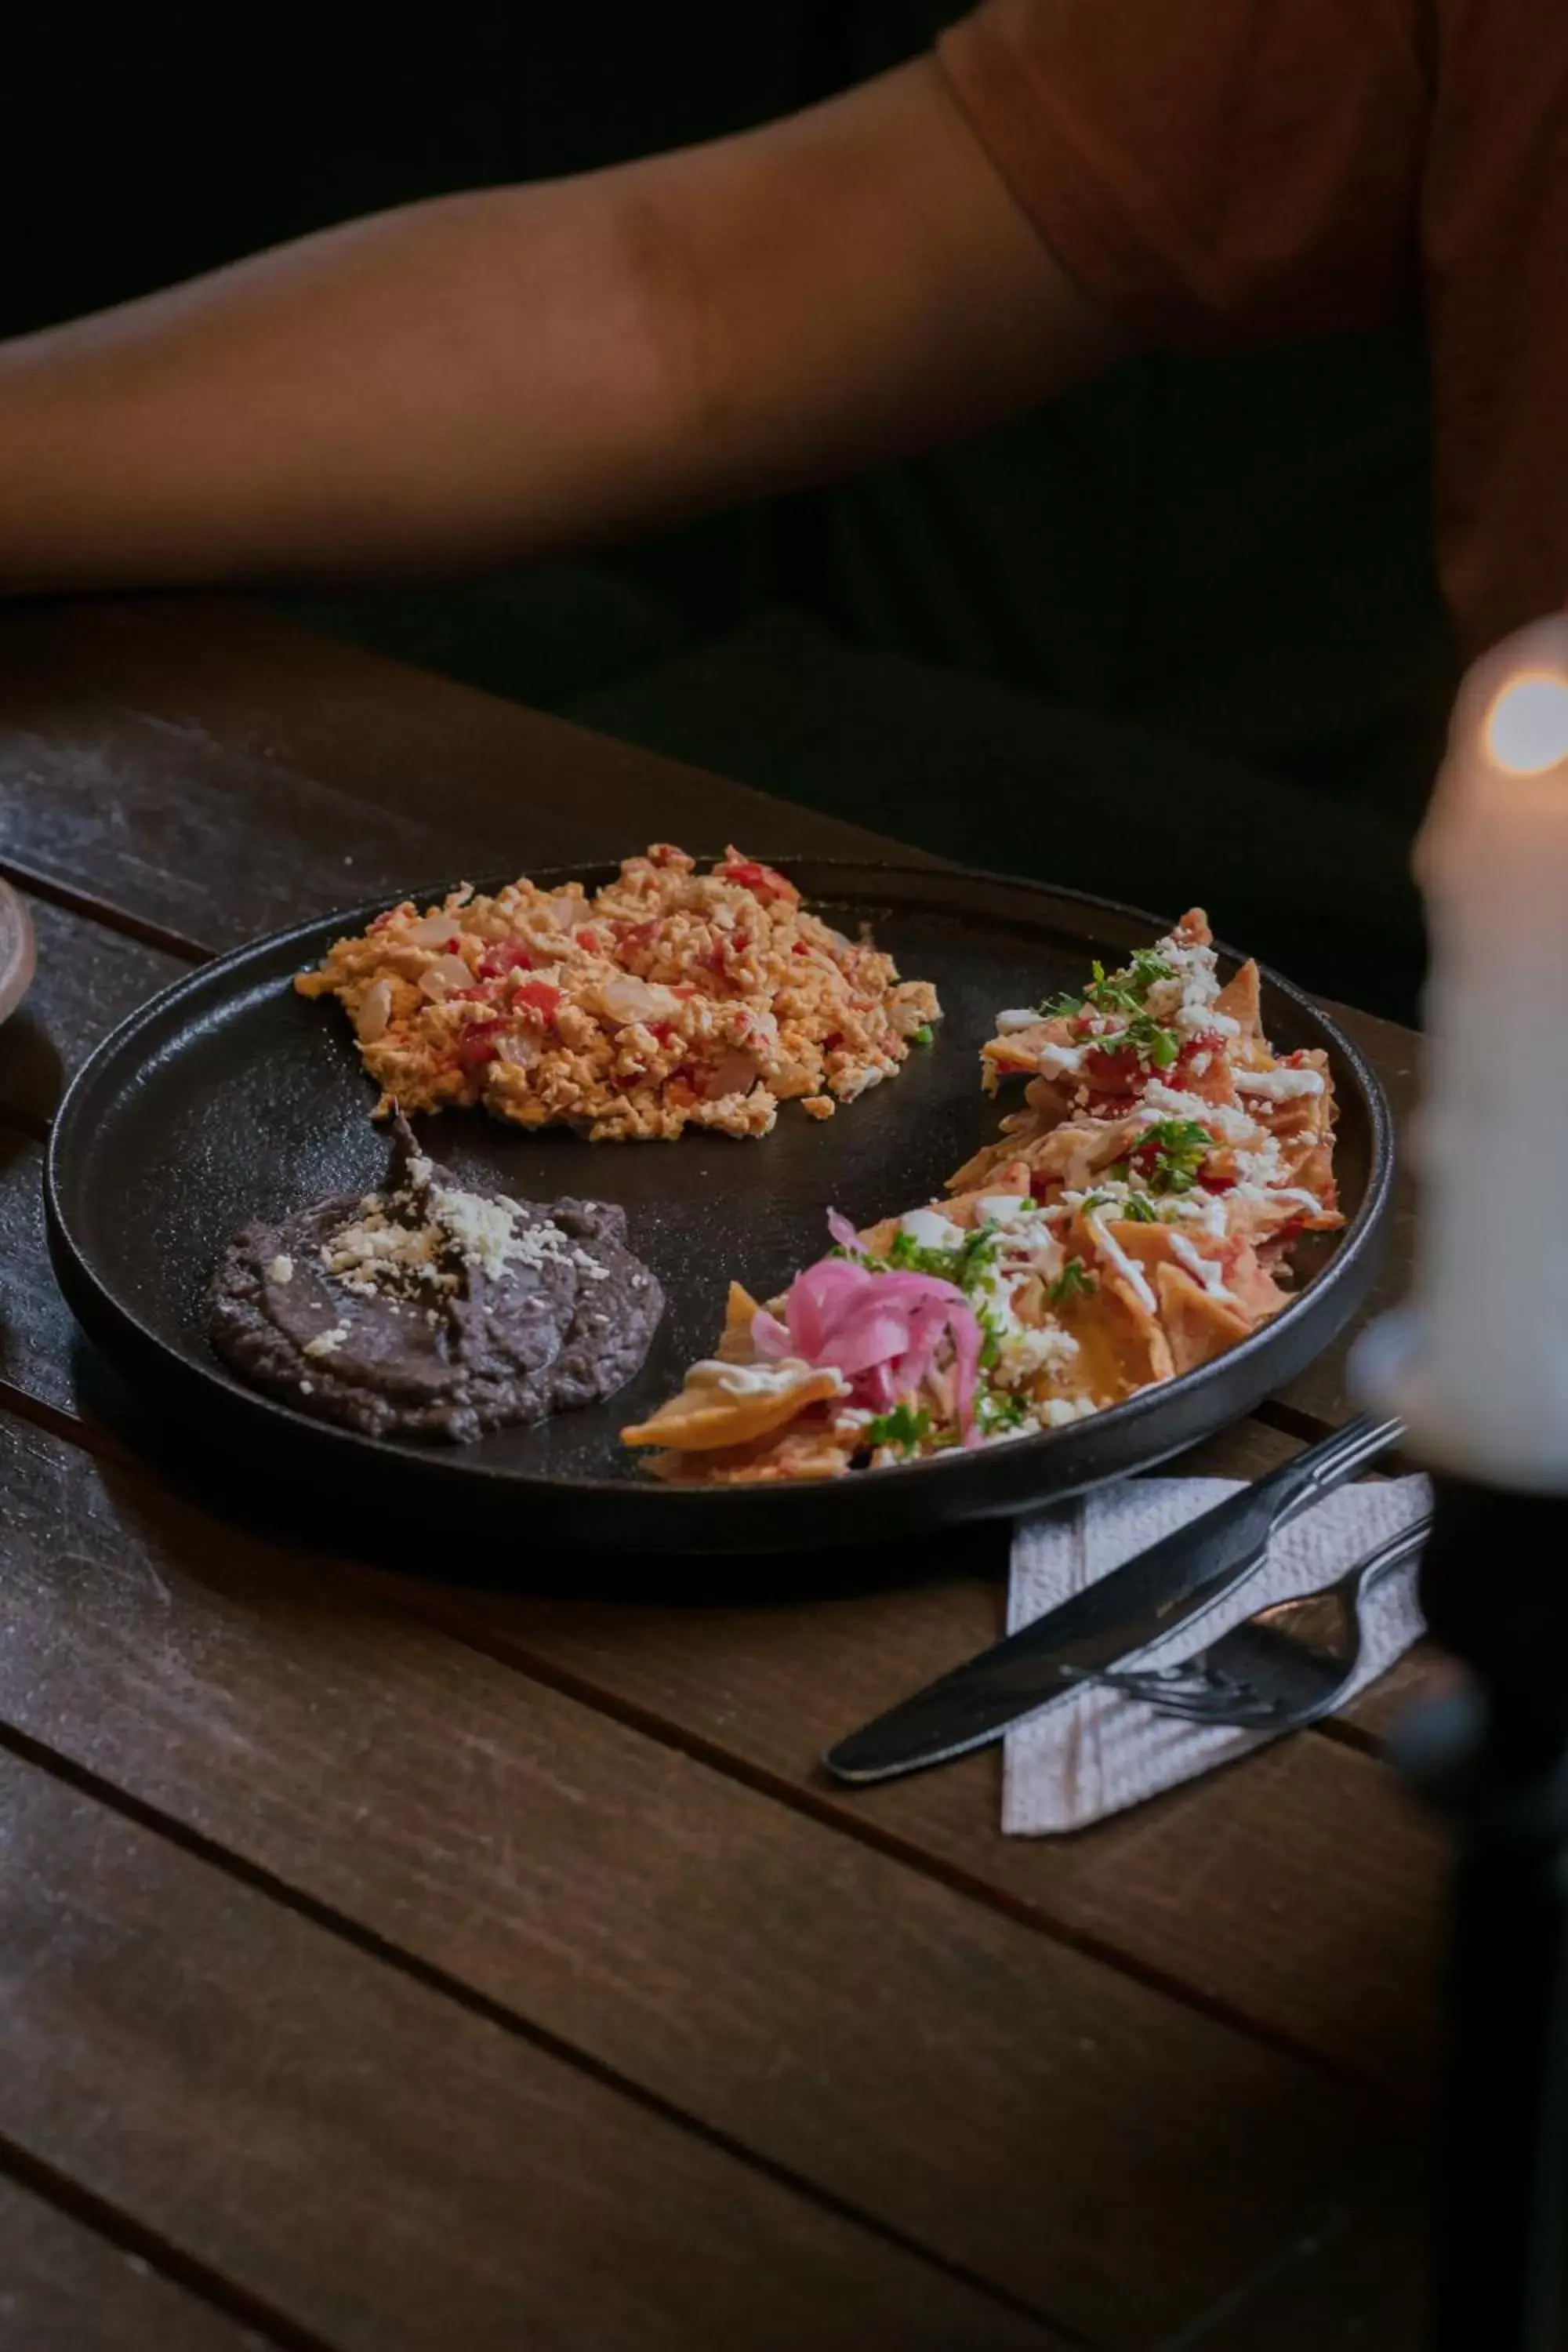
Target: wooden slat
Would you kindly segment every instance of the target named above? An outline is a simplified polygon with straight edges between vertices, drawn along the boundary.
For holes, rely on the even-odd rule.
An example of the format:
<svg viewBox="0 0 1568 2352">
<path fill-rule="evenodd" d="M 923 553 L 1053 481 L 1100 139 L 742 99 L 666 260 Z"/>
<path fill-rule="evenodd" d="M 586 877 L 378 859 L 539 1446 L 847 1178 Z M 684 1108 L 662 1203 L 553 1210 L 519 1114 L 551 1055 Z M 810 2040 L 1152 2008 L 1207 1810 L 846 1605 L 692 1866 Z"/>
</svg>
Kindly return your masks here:
<svg viewBox="0 0 1568 2352">
<path fill-rule="evenodd" d="M 710 1769 L 414 1622 L 323 1560 L 278 1550 L 42 1433 L 0 1422 L 0 1474 L 7 1493 L 0 1719 L 786 2168 L 1096 2340 L 1141 2341 L 1202 2306 L 1270 2252 L 1379 2126 L 1370 2105 L 1193 2012 Z M 1120 2204 L 1140 2215 L 1137 2266 L 1094 2220 Z"/>
<path fill-rule="evenodd" d="M 0 2122 L 13 2144 L 341 2352 L 500 2352 L 593 2344 L 636 2352 L 865 2347 L 1042 2348 L 1058 2338 L 628 2098 L 31 1766 L 0 1756 L 0 1805 L 7 1852 L 6 1930 L 0 1949 Z"/>
<path fill-rule="evenodd" d="M 147 2259 L 110 2242 L 12 2180 L 0 2179 L 0 2343 L 10 2352 L 267 2352 L 265 2336 L 215 2310 L 150 2268 Z"/>
<path fill-rule="evenodd" d="M 1444 1871 L 1444 1840 L 1377 1759 L 1332 1738 L 1304 1734 L 1071 1839 L 1005 1839 L 998 1832 L 998 1767 L 994 1752 L 882 1787 L 846 1792 L 826 1780 L 816 1760 L 836 1738 L 997 1636 L 1001 1593 L 991 1586 L 949 1580 L 888 1597 L 887 1592 L 670 1610 L 657 1603 L 419 1591 L 414 1605 L 605 1705 L 632 1711 L 813 1802 L 827 1817 L 889 1842 L 1047 1928 L 1113 1953 L 1155 1980 L 1180 1983 L 1225 2011 L 1416 2101 L 1426 2097 L 1431 2074 L 1436 1937 Z"/>
<path fill-rule="evenodd" d="M 682 840 L 695 852 L 721 848 L 727 828 L 757 855 L 885 853 L 880 837 L 296 626 L 237 601 L 153 600 L 11 610 L 0 616 L 0 863 L 100 898 L 196 944 L 223 949 L 306 917 L 453 873 L 617 857 L 654 838 Z"/>
</svg>

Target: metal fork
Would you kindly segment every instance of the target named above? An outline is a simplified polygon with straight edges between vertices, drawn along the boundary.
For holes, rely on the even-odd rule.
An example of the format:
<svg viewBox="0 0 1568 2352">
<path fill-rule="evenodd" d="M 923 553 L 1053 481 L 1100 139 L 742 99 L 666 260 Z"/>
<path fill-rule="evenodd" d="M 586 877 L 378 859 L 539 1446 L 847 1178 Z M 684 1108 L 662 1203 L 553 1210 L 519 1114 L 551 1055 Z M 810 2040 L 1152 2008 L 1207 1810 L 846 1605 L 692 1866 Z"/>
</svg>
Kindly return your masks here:
<svg viewBox="0 0 1568 2352">
<path fill-rule="evenodd" d="M 1304 1727 L 1333 1712 L 1357 1672 L 1363 1642 L 1361 1604 L 1375 1585 L 1420 1549 L 1432 1524 L 1427 1514 L 1370 1552 L 1331 1586 L 1316 1593 L 1271 1604 L 1183 1661 L 1163 1667 L 1107 1671 L 1083 1676 L 1084 1681 L 1148 1703 L 1162 1711 L 1198 1724 L 1279 1733 Z"/>
</svg>

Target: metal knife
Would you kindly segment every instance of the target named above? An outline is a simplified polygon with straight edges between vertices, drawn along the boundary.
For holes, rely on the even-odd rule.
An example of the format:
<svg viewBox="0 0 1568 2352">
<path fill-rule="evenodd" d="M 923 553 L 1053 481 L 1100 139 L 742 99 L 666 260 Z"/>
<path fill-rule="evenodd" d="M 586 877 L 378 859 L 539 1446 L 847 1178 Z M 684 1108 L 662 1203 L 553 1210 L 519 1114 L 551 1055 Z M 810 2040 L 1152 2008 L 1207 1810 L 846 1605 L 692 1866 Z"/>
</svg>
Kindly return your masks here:
<svg viewBox="0 0 1568 2352">
<path fill-rule="evenodd" d="M 864 1784 L 944 1761 L 998 1738 L 1012 1725 L 1077 1689 L 1079 1679 L 1148 1645 L 1239 1583 L 1263 1561 L 1273 1532 L 1394 1445 L 1405 1433 L 1399 1420 L 1361 1416 L 1128 1561 L 1029 1625 L 951 1672 L 836 1745 L 824 1758 L 826 1769 L 841 1780 Z"/>
</svg>

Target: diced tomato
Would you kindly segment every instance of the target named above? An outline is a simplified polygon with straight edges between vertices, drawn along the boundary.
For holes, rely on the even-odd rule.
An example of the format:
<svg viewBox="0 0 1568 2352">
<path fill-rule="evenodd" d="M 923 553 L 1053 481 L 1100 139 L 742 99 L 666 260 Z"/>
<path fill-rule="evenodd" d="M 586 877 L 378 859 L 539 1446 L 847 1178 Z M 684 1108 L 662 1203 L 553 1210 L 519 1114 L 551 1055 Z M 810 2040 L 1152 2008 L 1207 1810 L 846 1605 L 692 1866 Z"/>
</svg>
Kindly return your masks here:
<svg viewBox="0 0 1568 2352">
<path fill-rule="evenodd" d="M 836 1032 L 826 1036 L 823 1042 L 823 1052 L 829 1052 L 839 1048 L 843 1043 L 843 1033 Z"/>
<path fill-rule="evenodd" d="M 1083 1079 L 1093 1092 L 1110 1095 L 1130 1095 L 1133 1090 L 1140 1066 L 1135 1053 L 1129 1050 L 1115 1052 L 1091 1047 L 1085 1051 L 1080 1067 Z"/>
<path fill-rule="evenodd" d="M 731 945 L 734 952 L 742 954 L 750 945 L 750 934 L 742 930 L 736 930 L 731 936 Z"/>
<path fill-rule="evenodd" d="M 460 989 L 450 991 L 442 1001 L 447 1003 L 465 1002 L 480 1002 L 489 1003 L 495 1002 L 495 991 L 483 983 Z"/>
<path fill-rule="evenodd" d="M 763 903 L 779 898 L 798 903 L 799 894 L 793 884 L 773 868 L 757 861 L 747 859 L 732 859 L 716 868 L 718 876 L 749 890 Z"/>
<path fill-rule="evenodd" d="M 505 1024 L 499 1017 L 469 1024 L 456 1043 L 456 1055 L 461 1066 L 471 1075 L 495 1059 L 497 1054 L 496 1034 Z"/>
<path fill-rule="evenodd" d="M 491 944 L 481 959 L 479 969 L 482 976 L 500 978 L 512 970 L 531 971 L 533 967 L 530 950 L 519 941 L 509 940 Z"/>
<path fill-rule="evenodd" d="M 808 945 L 805 941 L 797 940 L 792 945 L 792 953 L 795 956 L 804 958 L 809 955 L 811 950 Z"/>
<path fill-rule="evenodd" d="M 600 952 L 602 943 L 599 935 L 591 928 L 582 928 L 575 934 L 576 944 L 589 952 Z"/>
<path fill-rule="evenodd" d="M 649 1032 L 661 1045 L 667 1045 L 674 1033 L 674 1024 L 669 1022 L 657 1022 L 647 1024 Z"/>
<path fill-rule="evenodd" d="M 658 918 L 637 923 L 618 923 L 616 927 L 619 941 L 622 946 L 639 947 L 652 942 L 659 929 Z"/>
<path fill-rule="evenodd" d="M 530 981 L 514 991 L 513 1004 L 537 1013 L 544 1023 L 552 1022 L 563 997 L 563 991 L 551 983 L 541 981 Z"/>
<path fill-rule="evenodd" d="M 1199 1187 L 1208 1192 L 1218 1195 L 1234 1189 L 1237 1180 L 1234 1176 L 1210 1172 L 1206 1169 L 1196 1178 Z"/>
</svg>

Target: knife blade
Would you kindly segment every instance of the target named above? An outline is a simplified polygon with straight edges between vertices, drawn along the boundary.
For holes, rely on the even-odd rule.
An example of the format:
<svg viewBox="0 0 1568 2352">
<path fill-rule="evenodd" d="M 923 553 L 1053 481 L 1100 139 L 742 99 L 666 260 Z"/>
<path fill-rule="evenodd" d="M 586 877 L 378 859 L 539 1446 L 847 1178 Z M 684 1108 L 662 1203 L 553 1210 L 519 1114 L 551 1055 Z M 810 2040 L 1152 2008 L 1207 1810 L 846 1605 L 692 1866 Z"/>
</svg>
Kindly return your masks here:
<svg viewBox="0 0 1568 2352">
<path fill-rule="evenodd" d="M 1405 1433 L 1400 1421 L 1363 1415 L 1137 1555 L 1033 1622 L 937 1680 L 838 1743 L 823 1757 L 826 1769 L 840 1780 L 865 1784 L 944 1761 L 994 1740 L 1012 1725 L 1076 1691 L 1080 1675 L 1100 1670 L 1151 1643 L 1237 1585 L 1264 1560 L 1274 1531 L 1393 1446 Z"/>
</svg>

